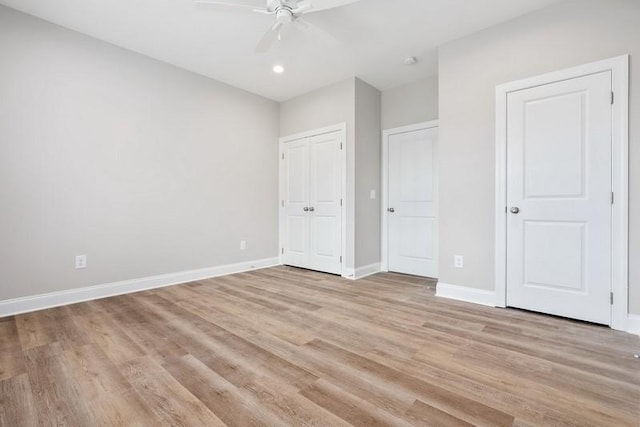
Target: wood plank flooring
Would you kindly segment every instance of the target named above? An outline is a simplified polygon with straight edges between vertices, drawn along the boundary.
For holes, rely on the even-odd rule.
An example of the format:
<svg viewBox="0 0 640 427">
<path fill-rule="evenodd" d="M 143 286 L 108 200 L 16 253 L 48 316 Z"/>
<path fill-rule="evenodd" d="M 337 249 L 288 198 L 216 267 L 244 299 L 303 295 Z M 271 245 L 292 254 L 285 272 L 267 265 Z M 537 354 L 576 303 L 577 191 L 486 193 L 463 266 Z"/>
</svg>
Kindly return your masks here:
<svg viewBox="0 0 640 427">
<path fill-rule="evenodd" d="M 376 426 L 380 425 L 473 426 L 640 426 L 640 363 L 632 354 L 640 351 L 640 338 L 603 327 L 516 310 L 497 309 L 435 298 L 433 281 L 384 272 L 355 282 L 328 275 L 283 266 L 0 319 L 0 426 L 68 425 L 211 426 Z"/>
</svg>

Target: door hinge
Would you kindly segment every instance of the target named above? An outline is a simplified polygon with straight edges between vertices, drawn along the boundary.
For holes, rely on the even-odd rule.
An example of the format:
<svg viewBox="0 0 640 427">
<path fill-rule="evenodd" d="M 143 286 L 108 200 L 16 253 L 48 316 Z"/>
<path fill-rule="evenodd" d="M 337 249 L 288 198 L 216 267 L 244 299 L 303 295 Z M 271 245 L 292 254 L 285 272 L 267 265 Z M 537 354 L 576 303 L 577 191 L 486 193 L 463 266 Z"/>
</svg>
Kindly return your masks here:
<svg viewBox="0 0 640 427">
<path fill-rule="evenodd" d="M 284 207 L 284 200 L 281 201 L 281 206 Z"/>
<path fill-rule="evenodd" d="M 343 148 L 343 144 L 341 141 L 340 146 L 340 150 L 344 149 Z"/>
<path fill-rule="evenodd" d="M 283 154 L 282 152 L 282 158 L 284 161 L 285 156 L 284 152 Z"/>
<path fill-rule="evenodd" d="M 615 95 L 613 91 L 611 93 L 611 105 L 613 105 L 615 100 Z"/>
<path fill-rule="evenodd" d="M 284 254 L 284 248 L 281 248 L 281 254 Z"/>
<path fill-rule="evenodd" d="M 615 201 L 614 196 L 614 192 L 611 192 L 611 202 L 612 206 L 614 203 L 614 199 Z"/>
<path fill-rule="evenodd" d="M 340 199 L 340 206 L 343 206 L 343 199 Z"/>
<path fill-rule="evenodd" d="M 613 305 L 614 301 L 614 296 L 613 292 L 610 292 L 610 304 Z"/>
<path fill-rule="evenodd" d="M 342 263 L 342 256 L 340 256 L 339 259 L 340 263 Z"/>
</svg>

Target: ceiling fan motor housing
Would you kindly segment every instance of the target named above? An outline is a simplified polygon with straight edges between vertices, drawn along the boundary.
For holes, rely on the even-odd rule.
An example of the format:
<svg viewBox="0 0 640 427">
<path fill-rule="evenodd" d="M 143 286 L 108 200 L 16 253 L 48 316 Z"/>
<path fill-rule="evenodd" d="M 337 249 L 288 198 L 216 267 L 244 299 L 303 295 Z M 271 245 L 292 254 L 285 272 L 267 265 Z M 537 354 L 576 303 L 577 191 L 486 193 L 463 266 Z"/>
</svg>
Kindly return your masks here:
<svg viewBox="0 0 640 427">
<path fill-rule="evenodd" d="M 294 17 L 292 10 L 285 6 L 280 6 L 276 11 L 276 17 L 277 21 L 283 24 L 292 22 Z"/>
<path fill-rule="evenodd" d="M 295 9 L 298 5 L 298 0 L 267 0 L 267 10 L 271 11 L 276 12 L 281 9 L 287 9 L 291 10 Z"/>
</svg>

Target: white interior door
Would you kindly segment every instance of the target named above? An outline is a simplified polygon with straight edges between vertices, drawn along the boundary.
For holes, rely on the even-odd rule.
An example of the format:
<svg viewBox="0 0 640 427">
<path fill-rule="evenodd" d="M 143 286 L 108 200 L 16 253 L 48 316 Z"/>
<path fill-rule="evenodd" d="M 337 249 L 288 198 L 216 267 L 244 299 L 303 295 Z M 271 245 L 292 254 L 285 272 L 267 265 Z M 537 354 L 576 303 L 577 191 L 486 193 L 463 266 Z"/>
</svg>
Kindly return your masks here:
<svg viewBox="0 0 640 427">
<path fill-rule="evenodd" d="M 283 149 L 283 207 L 283 217 L 281 223 L 284 229 L 282 257 L 284 264 L 336 274 L 342 273 L 342 132 L 332 132 L 285 143 Z"/>
<path fill-rule="evenodd" d="M 605 324 L 610 324 L 611 254 L 611 143 L 612 139 L 611 72 L 608 71 L 510 93 L 507 98 L 507 202 L 509 210 L 507 222 L 507 305 L 557 315 Z"/>
<path fill-rule="evenodd" d="M 309 192 L 310 196 L 309 210 L 310 230 L 309 268 L 316 270 L 337 274 L 341 273 L 342 224 L 341 191 L 342 186 L 341 147 L 341 132 L 335 132 L 309 138 L 310 166 Z"/>
<path fill-rule="evenodd" d="M 388 135 L 388 206 L 387 210 L 388 238 L 388 269 L 392 271 L 430 277 L 438 277 L 438 231 L 437 208 L 437 151 L 438 129 L 434 127 Z"/>
<path fill-rule="evenodd" d="M 283 208 L 284 214 L 284 262 L 289 265 L 307 268 L 309 261 L 309 217 L 308 213 L 309 199 L 309 147 L 308 138 L 288 143 L 284 146 L 284 204 Z"/>
</svg>

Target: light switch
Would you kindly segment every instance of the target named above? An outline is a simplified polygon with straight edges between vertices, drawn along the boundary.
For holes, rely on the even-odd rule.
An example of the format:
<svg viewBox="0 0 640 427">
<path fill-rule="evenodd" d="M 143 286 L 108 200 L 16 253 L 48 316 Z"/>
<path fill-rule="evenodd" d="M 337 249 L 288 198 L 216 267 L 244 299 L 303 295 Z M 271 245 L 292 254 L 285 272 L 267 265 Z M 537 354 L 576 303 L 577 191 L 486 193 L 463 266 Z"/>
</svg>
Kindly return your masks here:
<svg viewBox="0 0 640 427">
<path fill-rule="evenodd" d="M 370 199 L 375 199 L 376 197 L 376 190 L 372 189 L 371 191 L 370 189 Z"/>
</svg>

